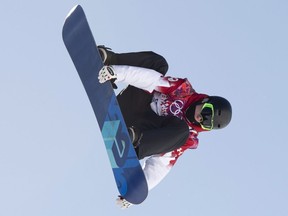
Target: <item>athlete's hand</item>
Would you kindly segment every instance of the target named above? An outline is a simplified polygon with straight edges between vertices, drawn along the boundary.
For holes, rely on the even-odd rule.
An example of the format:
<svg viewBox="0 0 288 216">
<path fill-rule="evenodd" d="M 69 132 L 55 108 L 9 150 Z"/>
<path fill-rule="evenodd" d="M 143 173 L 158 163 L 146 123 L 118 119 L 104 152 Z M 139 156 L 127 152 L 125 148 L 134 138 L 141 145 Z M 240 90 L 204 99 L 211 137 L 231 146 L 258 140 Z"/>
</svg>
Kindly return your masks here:
<svg viewBox="0 0 288 216">
<path fill-rule="evenodd" d="M 103 66 L 101 70 L 99 72 L 98 79 L 100 83 L 103 83 L 109 80 L 113 81 L 114 79 L 114 82 L 117 78 L 117 75 L 116 75 L 112 66 Z"/>
<path fill-rule="evenodd" d="M 126 209 L 132 206 L 133 204 L 124 199 L 123 197 L 119 196 L 116 200 L 116 205 L 117 205 L 122 209 Z"/>
</svg>

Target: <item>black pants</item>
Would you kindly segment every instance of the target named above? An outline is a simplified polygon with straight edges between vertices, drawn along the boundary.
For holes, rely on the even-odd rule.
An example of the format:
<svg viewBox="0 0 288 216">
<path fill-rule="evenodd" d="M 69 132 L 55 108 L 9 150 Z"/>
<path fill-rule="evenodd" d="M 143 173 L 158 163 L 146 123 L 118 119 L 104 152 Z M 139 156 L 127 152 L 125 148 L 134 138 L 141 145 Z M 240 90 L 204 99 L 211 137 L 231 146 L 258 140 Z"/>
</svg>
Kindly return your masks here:
<svg viewBox="0 0 288 216">
<path fill-rule="evenodd" d="M 133 126 L 139 129 L 143 134 L 143 136 L 138 147 L 135 149 L 139 159 L 141 159 L 147 156 L 169 152 L 182 146 L 186 141 L 189 134 L 189 130 L 187 124 L 182 120 L 173 116 L 159 116 L 151 109 L 150 105 L 153 95 L 148 93 L 145 91 L 132 86 L 129 86 L 120 93 L 117 97 L 124 118 L 126 123 L 127 127 Z M 147 51 L 149 52 L 126 53 L 120 54 L 116 54 L 111 58 L 110 65 L 126 65 L 135 66 L 153 69 L 164 75 L 168 72 L 168 65 L 165 59 L 161 56 L 153 52 Z"/>
</svg>

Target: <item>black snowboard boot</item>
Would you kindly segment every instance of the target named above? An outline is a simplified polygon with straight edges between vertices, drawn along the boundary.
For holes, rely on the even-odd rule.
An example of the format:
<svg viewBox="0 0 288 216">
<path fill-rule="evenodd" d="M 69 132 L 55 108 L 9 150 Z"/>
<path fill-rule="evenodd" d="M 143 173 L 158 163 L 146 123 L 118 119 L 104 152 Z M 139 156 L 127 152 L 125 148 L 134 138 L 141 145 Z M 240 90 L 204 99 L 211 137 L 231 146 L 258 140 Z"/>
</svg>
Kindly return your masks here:
<svg viewBox="0 0 288 216">
<path fill-rule="evenodd" d="M 111 49 L 112 48 L 105 47 L 104 45 L 100 45 L 96 48 L 98 48 L 100 55 L 102 59 L 104 65 L 110 65 L 111 63 L 110 64 L 112 56 L 115 54 Z"/>
<path fill-rule="evenodd" d="M 140 144 L 140 142 L 143 136 L 143 133 L 138 129 L 133 126 L 132 127 L 128 127 L 128 130 L 132 144 L 133 144 L 134 148 L 137 148 Z"/>
</svg>

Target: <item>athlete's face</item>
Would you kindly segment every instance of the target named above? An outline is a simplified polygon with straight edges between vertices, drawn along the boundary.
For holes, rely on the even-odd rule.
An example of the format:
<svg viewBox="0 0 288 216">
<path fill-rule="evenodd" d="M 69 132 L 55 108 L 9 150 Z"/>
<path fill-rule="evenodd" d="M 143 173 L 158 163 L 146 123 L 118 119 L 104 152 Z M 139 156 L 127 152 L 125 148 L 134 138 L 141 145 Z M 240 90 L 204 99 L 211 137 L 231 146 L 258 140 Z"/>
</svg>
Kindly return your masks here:
<svg viewBox="0 0 288 216">
<path fill-rule="evenodd" d="M 194 119 L 199 123 L 201 123 L 203 120 L 203 118 L 201 114 L 201 111 L 204 104 L 198 104 L 200 105 L 196 105 L 195 110 Z"/>
</svg>

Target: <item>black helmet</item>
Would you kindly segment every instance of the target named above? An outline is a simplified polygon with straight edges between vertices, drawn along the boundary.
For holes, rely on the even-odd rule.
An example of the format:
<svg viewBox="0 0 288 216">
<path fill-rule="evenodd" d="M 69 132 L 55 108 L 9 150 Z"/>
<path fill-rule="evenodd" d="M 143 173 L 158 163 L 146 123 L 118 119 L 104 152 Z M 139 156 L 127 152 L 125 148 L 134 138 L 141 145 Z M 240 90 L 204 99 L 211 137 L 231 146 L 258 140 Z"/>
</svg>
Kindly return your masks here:
<svg viewBox="0 0 288 216">
<path fill-rule="evenodd" d="M 221 129 L 225 127 L 230 123 L 232 116 L 232 108 L 230 103 L 229 102 L 229 101 L 222 97 L 216 96 L 209 96 L 208 99 L 208 103 L 210 103 L 212 104 L 214 108 L 214 112 L 213 125 L 214 125 L 213 129 Z"/>
</svg>

